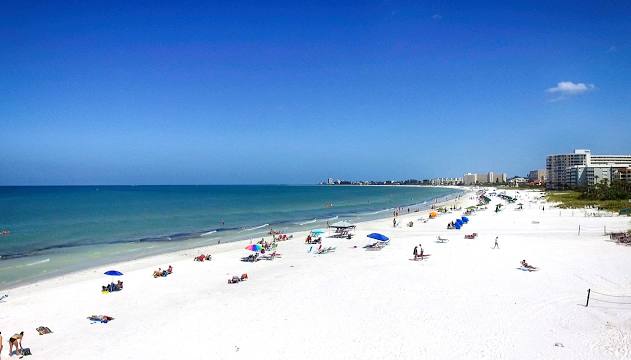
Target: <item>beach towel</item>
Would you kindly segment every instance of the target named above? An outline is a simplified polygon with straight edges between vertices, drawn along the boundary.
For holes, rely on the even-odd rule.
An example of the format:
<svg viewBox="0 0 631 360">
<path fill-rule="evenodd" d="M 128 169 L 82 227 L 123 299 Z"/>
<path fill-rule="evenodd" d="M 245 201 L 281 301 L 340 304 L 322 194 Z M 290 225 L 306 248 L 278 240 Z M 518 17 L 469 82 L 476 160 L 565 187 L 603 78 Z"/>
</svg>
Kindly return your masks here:
<svg viewBox="0 0 631 360">
<path fill-rule="evenodd" d="M 41 326 L 37 328 L 36 327 L 36 331 L 41 335 L 52 333 L 52 331 L 47 327 Z"/>
<path fill-rule="evenodd" d="M 98 322 L 102 323 L 106 323 L 112 320 L 114 320 L 114 318 L 106 315 L 92 315 L 87 318 L 87 319 L 91 320 L 94 323 Z"/>
</svg>

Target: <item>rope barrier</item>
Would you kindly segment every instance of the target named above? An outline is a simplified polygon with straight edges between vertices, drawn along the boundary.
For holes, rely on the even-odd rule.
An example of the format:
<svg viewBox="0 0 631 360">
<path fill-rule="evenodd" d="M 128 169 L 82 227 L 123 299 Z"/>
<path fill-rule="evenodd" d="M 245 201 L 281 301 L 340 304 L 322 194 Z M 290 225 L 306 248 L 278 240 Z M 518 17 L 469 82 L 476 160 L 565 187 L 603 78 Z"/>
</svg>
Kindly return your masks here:
<svg viewBox="0 0 631 360">
<path fill-rule="evenodd" d="M 627 297 L 631 298 L 631 295 L 613 295 L 601 293 L 597 292 L 593 290 L 591 290 L 591 293 L 597 294 L 605 296 L 614 297 Z"/>
<path fill-rule="evenodd" d="M 602 300 L 596 298 L 592 298 L 589 300 L 613 304 L 624 304 L 631 305 L 631 302 L 617 302 Z"/>
<path fill-rule="evenodd" d="M 590 289 L 587 290 L 587 295 L 585 307 L 588 307 L 590 299 L 593 301 L 595 301 L 612 304 L 627 305 L 631 305 L 631 302 L 610 301 L 591 297 L 591 293 L 612 298 L 626 298 L 631 299 L 631 296 L 627 295 L 616 295 L 606 294 L 594 291 Z M 613 299 L 611 300 L 615 300 L 617 299 Z"/>
</svg>

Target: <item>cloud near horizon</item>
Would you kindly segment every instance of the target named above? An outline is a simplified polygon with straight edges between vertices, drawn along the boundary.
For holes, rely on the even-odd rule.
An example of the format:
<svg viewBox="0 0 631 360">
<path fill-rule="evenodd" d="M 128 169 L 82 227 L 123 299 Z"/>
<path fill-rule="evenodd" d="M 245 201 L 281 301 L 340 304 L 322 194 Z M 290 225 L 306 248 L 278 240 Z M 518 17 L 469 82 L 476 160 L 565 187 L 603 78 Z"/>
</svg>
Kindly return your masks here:
<svg viewBox="0 0 631 360">
<path fill-rule="evenodd" d="M 593 90 L 596 88 L 594 84 L 576 83 L 569 81 L 562 81 L 558 82 L 556 86 L 546 89 L 546 93 L 558 95 L 550 101 L 557 101 L 565 99 L 569 97 L 585 93 Z"/>
</svg>

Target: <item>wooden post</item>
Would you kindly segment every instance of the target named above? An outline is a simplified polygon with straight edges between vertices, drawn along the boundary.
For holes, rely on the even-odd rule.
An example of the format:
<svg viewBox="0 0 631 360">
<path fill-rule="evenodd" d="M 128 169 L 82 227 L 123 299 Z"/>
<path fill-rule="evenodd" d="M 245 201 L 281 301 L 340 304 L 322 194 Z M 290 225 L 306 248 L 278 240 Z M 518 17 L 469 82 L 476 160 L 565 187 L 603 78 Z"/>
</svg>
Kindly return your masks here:
<svg viewBox="0 0 631 360">
<path fill-rule="evenodd" d="M 588 307 L 590 295 L 591 289 L 588 289 L 588 291 L 586 303 L 585 307 Z"/>
</svg>

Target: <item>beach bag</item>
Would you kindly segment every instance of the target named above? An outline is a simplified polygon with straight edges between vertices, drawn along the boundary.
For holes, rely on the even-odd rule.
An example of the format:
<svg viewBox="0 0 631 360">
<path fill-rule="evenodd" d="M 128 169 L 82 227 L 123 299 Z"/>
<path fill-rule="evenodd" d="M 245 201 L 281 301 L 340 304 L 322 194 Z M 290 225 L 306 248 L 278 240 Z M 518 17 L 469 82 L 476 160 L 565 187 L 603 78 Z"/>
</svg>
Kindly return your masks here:
<svg viewBox="0 0 631 360">
<path fill-rule="evenodd" d="M 24 348 L 23 350 L 22 348 L 21 355 L 25 356 L 32 355 L 30 349 L 31 348 Z"/>
</svg>

